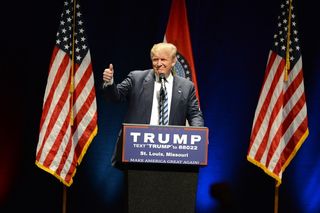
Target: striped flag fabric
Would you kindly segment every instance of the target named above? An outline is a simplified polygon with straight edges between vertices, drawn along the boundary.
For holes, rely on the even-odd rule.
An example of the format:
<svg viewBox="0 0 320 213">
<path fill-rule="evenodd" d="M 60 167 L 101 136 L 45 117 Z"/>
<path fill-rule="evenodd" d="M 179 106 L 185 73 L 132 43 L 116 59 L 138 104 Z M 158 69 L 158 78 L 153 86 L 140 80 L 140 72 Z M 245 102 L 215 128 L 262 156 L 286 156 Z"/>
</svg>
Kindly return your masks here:
<svg viewBox="0 0 320 213">
<path fill-rule="evenodd" d="M 274 36 L 274 42 L 269 54 L 263 83 L 254 117 L 250 140 L 250 144 L 247 156 L 247 160 L 263 169 L 265 173 L 272 177 L 276 180 L 278 187 L 281 183 L 283 173 L 309 134 L 308 125 L 306 97 L 305 98 L 303 71 L 301 49 L 299 43 L 297 22 L 292 1 L 282 1 L 280 15 L 278 16 L 277 31 Z"/>
<path fill-rule="evenodd" d="M 177 58 L 177 62 L 174 68 L 177 75 L 184 77 L 190 80 L 194 83 L 196 91 L 196 95 L 198 99 L 200 105 L 198 89 L 196 74 L 194 63 L 192 48 L 188 22 L 186 5 L 185 0 L 172 0 L 170 12 L 165 34 L 164 38 L 164 42 L 172 43 L 177 47 L 178 51 Z"/>
<path fill-rule="evenodd" d="M 58 31 L 56 37 L 56 41 L 50 62 L 47 83 L 43 100 L 42 113 L 40 124 L 40 130 L 36 153 L 36 159 L 35 164 L 40 168 L 58 178 L 64 185 L 69 186 L 73 183 L 73 178 L 76 172 L 77 167 L 81 162 L 90 144 L 97 133 L 97 115 L 96 94 L 94 84 L 94 79 L 90 53 L 86 34 L 85 34 L 83 18 L 80 9 L 80 5 L 72 0 L 65 1 Z"/>
</svg>

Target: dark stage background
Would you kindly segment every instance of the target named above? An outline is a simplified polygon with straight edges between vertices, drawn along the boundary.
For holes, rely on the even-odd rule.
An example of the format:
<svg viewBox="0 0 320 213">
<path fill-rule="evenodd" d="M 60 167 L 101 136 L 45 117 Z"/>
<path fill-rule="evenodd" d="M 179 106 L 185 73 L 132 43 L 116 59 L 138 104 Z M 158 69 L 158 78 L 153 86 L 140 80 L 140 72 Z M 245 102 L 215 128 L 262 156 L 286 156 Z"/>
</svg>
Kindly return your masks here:
<svg viewBox="0 0 320 213">
<path fill-rule="evenodd" d="M 242 1 L 230 0 L 186 0 L 201 105 L 205 118 L 205 125 L 210 129 L 209 146 L 209 164 L 200 171 L 197 198 L 197 213 L 234 212 L 271 213 L 274 207 L 274 180 L 257 167 L 247 161 L 246 157 L 253 118 L 263 78 L 269 50 L 272 43 L 280 1 L 276 0 L 264 1 L 246 0 Z M 53 176 L 40 169 L 34 164 L 43 98 L 48 72 L 48 68 L 57 32 L 63 1 L 48 1 L 33 0 L 29 1 L 2 1 L 0 14 L 1 32 L 1 115 L 0 182 L 0 212 L 40 212 L 54 213 L 61 212 L 63 185 Z M 81 2 L 86 24 L 95 78 L 98 108 L 98 132 L 76 173 L 74 181 L 67 193 L 67 212 L 108 212 L 121 213 L 123 208 L 122 201 L 125 189 L 122 173 L 111 167 L 110 159 L 126 105 L 118 104 L 107 104 L 102 97 L 100 89 L 103 69 L 111 62 L 114 64 L 116 81 L 121 81 L 132 69 L 145 69 L 151 67 L 149 51 L 153 43 L 162 41 L 167 21 L 170 5 L 170 0 L 157 1 L 87 0 Z M 313 213 L 320 212 L 320 136 L 320 35 L 318 28 L 319 1 L 297 1 L 293 1 L 296 7 L 302 52 L 310 134 L 283 175 L 283 182 L 280 188 L 279 213 Z"/>
</svg>

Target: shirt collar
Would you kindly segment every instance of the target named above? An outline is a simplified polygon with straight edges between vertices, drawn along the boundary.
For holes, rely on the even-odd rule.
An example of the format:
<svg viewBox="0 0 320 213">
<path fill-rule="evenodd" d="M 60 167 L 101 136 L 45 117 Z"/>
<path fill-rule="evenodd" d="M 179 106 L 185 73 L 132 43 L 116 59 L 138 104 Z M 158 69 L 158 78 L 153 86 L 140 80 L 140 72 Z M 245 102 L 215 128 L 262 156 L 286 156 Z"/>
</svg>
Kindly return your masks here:
<svg viewBox="0 0 320 213">
<path fill-rule="evenodd" d="M 166 81 L 171 84 L 173 81 L 173 76 L 171 72 L 170 73 L 169 75 L 166 79 Z"/>
<path fill-rule="evenodd" d="M 170 82 L 170 84 L 173 80 L 173 76 L 171 71 L 169 75 L 166 79 L 165 78 L 166 82 Z M 159 76 L 157 75 L 155 75 L 155 79 L 157 83 L 158 82 L 161 80 L 159 80 Z"/>
</svg>

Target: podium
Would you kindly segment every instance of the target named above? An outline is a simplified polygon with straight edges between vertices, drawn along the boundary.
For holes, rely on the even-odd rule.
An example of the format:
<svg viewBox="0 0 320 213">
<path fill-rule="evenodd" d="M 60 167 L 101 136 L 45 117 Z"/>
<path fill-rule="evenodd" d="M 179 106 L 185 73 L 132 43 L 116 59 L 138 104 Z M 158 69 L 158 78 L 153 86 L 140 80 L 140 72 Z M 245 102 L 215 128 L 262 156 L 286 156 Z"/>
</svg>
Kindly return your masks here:
<svg viewBox="0 0 320 213">
<path fill-rule="evenodd" d="M 127 124 L 123 123 L 121 138 L 121 162 L 124 166 L 127 188 L 127 213 L 195 213 L 196 196 L 199 167 L 207 165 L 208 145 L 208 128 L 204 127 L 168 126 L 155 126 L 136 124 Z"/>
</svg>

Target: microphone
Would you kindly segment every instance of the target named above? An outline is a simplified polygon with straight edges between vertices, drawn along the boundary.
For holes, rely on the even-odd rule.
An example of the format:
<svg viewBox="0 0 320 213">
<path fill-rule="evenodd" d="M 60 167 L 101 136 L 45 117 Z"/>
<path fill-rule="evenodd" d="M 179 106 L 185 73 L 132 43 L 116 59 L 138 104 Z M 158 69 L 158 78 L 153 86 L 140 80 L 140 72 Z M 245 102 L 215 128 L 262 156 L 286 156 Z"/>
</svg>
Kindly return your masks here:
<svg viewBox="0 0 320 213">
<path fill-rule="evenodd" d="M 164 90 L 165 86 L 165 76 L 162 72 L 160 75 L 159 73 L 160 84 L 161 82 L 161 88 L 163 88 Z"/>
<path fill-rule="evenodd" d="M 160 72 L 159 77 L 161 85 L 160 90 L 159 96 L 160 94 L 160 103 L 158 104 L 162 105 L 163 103 L 164 96 L 165 90 L 164 92 L 165 88 L 165 76 L 162 72 L 161 74 Z"/>
</svg>

